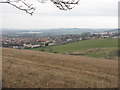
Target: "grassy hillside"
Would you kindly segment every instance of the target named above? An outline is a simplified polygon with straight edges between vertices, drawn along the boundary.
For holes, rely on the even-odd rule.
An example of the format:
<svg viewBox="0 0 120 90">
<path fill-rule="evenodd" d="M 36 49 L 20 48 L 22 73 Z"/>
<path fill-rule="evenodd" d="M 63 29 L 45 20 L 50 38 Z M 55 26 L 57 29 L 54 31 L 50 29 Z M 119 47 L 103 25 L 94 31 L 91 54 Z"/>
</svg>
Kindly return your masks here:
<svg viewBox="0 0 120 90">
<path fill-rule="evenodd" d="M 59 45 L 50 47 L 42 48 L 30 49 L 33 50 L 37 50 L 49 52 L 63 53 L 75 55 L 76 54 L 72 54 L 77 52 L 79 53 L 83 53 L 78 55 L 90 56 L 95 57 L 111 58 L 114 59 L 112 58 L 116 59 L 117 57 L 117 51 L 118 43 L 118 39 L 97 39 L 95 40 L 86 40 L 72 43 L 63 45 Z M 89 50 L 91 50 L 91 52 L 86 52 Z M 103 49 L 100 49 L 101 48 Z"/>
<path fill-rule="evenodd" d="M 110 60 L 94 58 L 81 56 L 75 56 L 60 54 L 49 53 L 36 51 L 26 50 L 20 50 L 7 48 L 3 48 L 3 87 L 14 87 L 21 88 L 25 87 L 32 88 L 89 88 L 87 87 L 96 88 L 110 88 L 117 87 L 117 74 L 118 68 L 117 66 L 118 64 L 116 60 Z"/>
</svg>

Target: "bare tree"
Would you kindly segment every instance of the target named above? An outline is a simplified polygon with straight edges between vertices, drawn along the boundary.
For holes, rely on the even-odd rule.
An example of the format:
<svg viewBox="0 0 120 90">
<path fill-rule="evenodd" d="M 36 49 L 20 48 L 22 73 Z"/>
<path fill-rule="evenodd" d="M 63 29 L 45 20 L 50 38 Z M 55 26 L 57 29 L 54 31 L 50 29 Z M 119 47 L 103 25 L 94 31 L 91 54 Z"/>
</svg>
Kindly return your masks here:
<svg viewBox="0 0 120 90">
<path fill-rule="evenodd" d="M 32 15 L 34 13 L 35 9 L 36 8 L 32 6 L 34 5 L 32 4 L 27 3 L 28 0 L 27 1 L 25 0 L 0 0 L 0 3 L 6 3 L 11 5 L 15 7 L 20 10 L 25 11 L 27 13 Z M 79 2 L 79 0 L 51 0 L 49 1 L 53 2 L 56 6 L 57 7 L 61 10 L 69 10 L 74 8 L 73 5 L 77 5 Z M 44 3 L 49 0 L 38 0 L 38 2 L 43 3 Z"/>
</svg>

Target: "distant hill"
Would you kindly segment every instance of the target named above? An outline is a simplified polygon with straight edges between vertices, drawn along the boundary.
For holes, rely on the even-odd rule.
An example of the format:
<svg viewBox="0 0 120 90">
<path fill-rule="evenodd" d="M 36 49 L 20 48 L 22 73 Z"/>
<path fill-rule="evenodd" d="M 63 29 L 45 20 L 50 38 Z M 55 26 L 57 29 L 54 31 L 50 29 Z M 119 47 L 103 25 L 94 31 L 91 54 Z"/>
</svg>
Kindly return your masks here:
<svg viewBox="0 0 120 90">
<path fill-rule="evenodd" d="M 3 81 L 2 79 L 3 84 L 3 88 L 117 88 L 118 83 L 117 82 L 118 76 L 117 78 L 118 70 L 118 64 L 116 60 L 110 60 L 94 58 L 87 57 L 81 56 L 75 56 L 59 54 L 49 53 L 36 51 L 26 50 L 22 50 L 6 48 L 2 48 L 3 52 L 2 56 L 3 60 Z"/>
<path fill-rule="evenodd" d="M 120 29 L 113 29 L 111 30 L 107 30 L 103 32 L 119 32 L 120 30 Z"/>
<path fill-rule="evenodd" d="M 35 32 L 42 32 L 41 36 L 49 36 L 60 35 L 73 34 L 79 34 L 87 32 L 92 32 L 90 33 L 97 32 L 101 32 L 110 30 L 112 29 L 106 29 L 108 28 L 104 29 L 98 29 L 84 28 L 58 28 L 54 29 L 20 29 L 22 30 L 18 29 L 3 29 L 3 32 L 8 33 L 15 33 L 13 34 L 18 33 L 19 33 L 19 34 L 23 32 L 32 32 L 30 31 Z M 113 28 L 112 30 L 114 30 Z"/>
</svg>

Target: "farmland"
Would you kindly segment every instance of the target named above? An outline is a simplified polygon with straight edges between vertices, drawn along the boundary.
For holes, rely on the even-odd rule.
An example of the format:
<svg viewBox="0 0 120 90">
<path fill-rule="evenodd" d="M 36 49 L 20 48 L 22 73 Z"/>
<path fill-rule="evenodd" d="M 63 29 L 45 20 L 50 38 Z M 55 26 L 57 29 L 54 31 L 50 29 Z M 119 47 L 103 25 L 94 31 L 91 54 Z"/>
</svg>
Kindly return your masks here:
<svg viewBox="0 0 120 90">
<path fill-rule="evenodd" d="M 75 53 L 77 53 L 77 55 L 90 56 L 95 57 L 104 58 L 113 59 L 117 59 L 118 53 L 117 55 L 118 49 L 117 50 L 118 46 L 118 39 L 97 39 L 95 40 L 86 40 L 72 43 L 61 45 L 52 46 L 48 47 L 43 47 L 31 49 L 29 50 L 35 50 L 49 52 L 56 53 L 60 53 L 67 54 L 76 55 Z"/>
<path fill-rule="evenodd" d="M 36 51 L 28 50 L 22 50 L 6 48 L 3 48 L 3 55 L 2 53 L 3 61 L 3 87 L 10 88 L 116 88 L 118 84 L 118 76 L 117 78 L 118 72 L 118 62 L 115 60 L 109 60 L 96 58 L 81 56 L 63 55 L 65 54 L 52 53 Z"/>
</svg>

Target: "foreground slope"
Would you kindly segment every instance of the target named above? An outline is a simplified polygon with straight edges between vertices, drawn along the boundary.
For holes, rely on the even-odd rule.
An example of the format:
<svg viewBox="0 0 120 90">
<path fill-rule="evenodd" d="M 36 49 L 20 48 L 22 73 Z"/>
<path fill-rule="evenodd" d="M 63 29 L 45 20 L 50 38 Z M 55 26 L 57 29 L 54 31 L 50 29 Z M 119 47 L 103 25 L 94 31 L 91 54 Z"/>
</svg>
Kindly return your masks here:
<svg viewBox="0 0 120 90">
<path fill-rule="evenodd" d="M 68 88 L 73 88 L 71 87 L 78 88 L 76 87 L 82 88 L 86 88 L 90 87 L 92 88 L 97 87 L 101 88 L 113 87 L 117 87 L 117 61 L 115 60 L 111 60 L 94 58 L 81 56 L 74 56 L 59 54 L 49 53 L 36 51 L 26 50 L 19 50 L 15 49 L 3 48 L 3 87 L 15 87 L 19 88 L 23 87 L 42 88 L 63 88 L 61 87 Z"/>
</svg>

